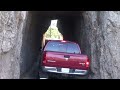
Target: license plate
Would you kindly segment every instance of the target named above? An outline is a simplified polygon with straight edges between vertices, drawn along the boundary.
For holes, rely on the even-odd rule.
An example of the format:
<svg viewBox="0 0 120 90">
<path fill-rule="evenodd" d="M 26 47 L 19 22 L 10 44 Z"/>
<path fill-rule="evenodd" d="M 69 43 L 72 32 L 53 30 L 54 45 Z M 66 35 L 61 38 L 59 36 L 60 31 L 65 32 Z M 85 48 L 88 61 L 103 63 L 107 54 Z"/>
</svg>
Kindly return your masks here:
<svg viewBox="0 0 120 90">
<path fill-rule="evenodd" d="M 69 73 L 69 68 L 62 68 L 62 72 L 65 73 Z"/>
</svg>

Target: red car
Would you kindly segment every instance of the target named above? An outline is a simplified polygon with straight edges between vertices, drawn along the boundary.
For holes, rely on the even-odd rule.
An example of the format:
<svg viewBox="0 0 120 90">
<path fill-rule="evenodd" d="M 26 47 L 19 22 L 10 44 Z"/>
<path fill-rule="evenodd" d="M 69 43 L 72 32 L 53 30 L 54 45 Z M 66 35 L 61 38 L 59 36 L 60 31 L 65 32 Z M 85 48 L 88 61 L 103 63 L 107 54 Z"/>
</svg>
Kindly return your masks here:
<svg viewBox="0 0 120 90">
<path fill-rule="evenodd" d="M 55 40 L 51 40 L 50 42 L 49 40 L 43 49 L 42 52 L 41 63 L 40 68 L 41 66 L 39 73 L 40 78 L 48 77 L 46 78 L 53 77 L 58 77 L 67 75 L 67 77 L 71 76 L 75 77 L 73 76 L 86 76 L 88 73 L 90 65 L 90 62 L 87 55 L 82 55 L 81 52 L 80 48 L 78 44 L 70 41 Z"/>
</svg>

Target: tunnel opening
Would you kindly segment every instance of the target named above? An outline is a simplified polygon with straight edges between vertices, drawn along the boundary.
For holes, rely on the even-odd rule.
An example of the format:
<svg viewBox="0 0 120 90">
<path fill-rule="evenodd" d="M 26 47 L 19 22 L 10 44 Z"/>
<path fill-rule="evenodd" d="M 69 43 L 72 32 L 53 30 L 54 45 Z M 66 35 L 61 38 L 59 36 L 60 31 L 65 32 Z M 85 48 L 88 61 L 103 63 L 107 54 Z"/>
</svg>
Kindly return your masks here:
<svg viewBox="0 0 120 90">
<path fill-rule="evenodd" d="M 63 40 L 63 36 L 57 27 L 57 21 L 59 20 L 55 19 L 57 20 L 51 20 L 51 23 L 47 30 L 43 35 L 42 47 L 44 47 L 44 45 L 48 42 L 46 41 L 53 40 Z"/>
<path fill-rule="evenodd" d="M 80 45 L 82 53 L 87 54 L 89 57 L 90 55 L 90 51 L 89 42 L 86 40 L 88 39 L 86 35 L 88 33 L 84 32 L 84 24 L 85 24 L 82 16 L 82 12 L 78 11 L 74 12 L 68 11 L 38 11 L 29 11 L 28 14 L 25 29 L 23 32 L 23 40 L 21 54 L 21 59 L 20 68 L 21 66 L 20 73 L 20 78 L 27 77 L 37 78 L 39 69 L 39 60 L 38 58 L 40 53 L 40 49 L 43 47 L 44 35 L 48 29 L 51 23 L 51 20 L 58 20 L 57 25 L 59 31 L 63 36 L 64 40 L 67 40 L 76 42 Z"/>
</svg>

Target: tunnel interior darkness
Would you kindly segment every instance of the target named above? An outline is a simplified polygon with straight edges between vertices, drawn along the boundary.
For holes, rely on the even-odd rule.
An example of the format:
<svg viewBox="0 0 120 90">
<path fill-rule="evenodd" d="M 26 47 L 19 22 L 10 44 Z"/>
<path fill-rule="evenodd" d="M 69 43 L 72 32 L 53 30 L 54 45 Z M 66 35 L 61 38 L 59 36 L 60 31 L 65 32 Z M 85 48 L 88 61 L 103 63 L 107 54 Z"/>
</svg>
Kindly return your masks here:
<svg viewBox="0 0 120 90">
<path fill-rule="evenodd" d="M 78 38 L 79 34 L 78 31 L 80 31 L 80 30 L 81 12 L 75 11 L 74 12 L 70 11 L 29 11 L 28 13 L 25 30 L 23 32 L 23 38 L 21 54 L 21 61 L 20 68 L 21 66 L 20 72 L 20 76 L 22 77 L 27 74 L 32 77 L 36 77 L 36 76 L 38 72 L 38 68 L 39 62 L 38 58 L 40 50 L 42 47 L 43 35 L 47 30 L 50 25 L 51 21 L 51 20 L 56 19 L 58 20 L 57 26 L 60 33 L 63 35 L 65 41 L 66 40 L 73 41 L 79 43 L 80 45 L 80 39 L 82 38 Z M 30 72 L 32 73 L 29 73 Z"/>
</svg>

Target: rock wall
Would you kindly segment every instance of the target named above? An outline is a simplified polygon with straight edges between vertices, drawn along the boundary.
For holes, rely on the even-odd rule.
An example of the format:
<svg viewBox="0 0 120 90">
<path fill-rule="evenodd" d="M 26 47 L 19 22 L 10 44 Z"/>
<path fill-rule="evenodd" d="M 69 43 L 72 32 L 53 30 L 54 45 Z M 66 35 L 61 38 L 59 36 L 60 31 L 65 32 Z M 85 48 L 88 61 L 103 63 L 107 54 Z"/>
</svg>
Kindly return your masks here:
<svg viewBox="0 0 120 90">
<path fill-rule="evenodd" d="M 19 78 L 20 74 L 20 53 L 22 42 L 22 31 L 25 17 L 26 13 L 25 12 L 15 11 L 0 11 L 0 79 L 10 79 Z"/>
<path fill-rule="evenodd" d="M 43 35 L 46 31 L 48 28 L 50 24 L 50 20 L 46 17 L 41 17 L 41 14 L 39 15 L 40 14 L 34 11 L 29 11 L 29 13 L 27 15 L 25 28 L 22 33 L 23 37 L 22 38 L 22 44 L 20 58 L 21 58 L 20 62 L 21 60 L 20 65 L 20 78 L 38 78 L 39 65 L 40 59 L 38 59 L 40 54 L 40 52 L 42 45 Z"/>
<path fill-rule="evenodd" d="M 92 72 L 89 77 L 91 79 L 120 79 L 120 72 L 119 74 L 120 68 L 120 58 L 119 60 L 120 52 L 120 12 L 118 11 L 85 11 L 87 12 L 82 12 L 81 17 L 81 21 L 79 21 L 80 25 L 78 26 L 82 29 L 79 31 L 77 31 L 77 32 L 79 36 L 78 36 L 81 47 L 82 46 L 84 53 L 88 54 L 91 60 L 91 72 Z"/>
</svg>

